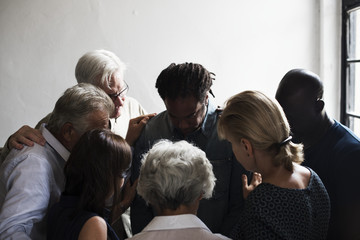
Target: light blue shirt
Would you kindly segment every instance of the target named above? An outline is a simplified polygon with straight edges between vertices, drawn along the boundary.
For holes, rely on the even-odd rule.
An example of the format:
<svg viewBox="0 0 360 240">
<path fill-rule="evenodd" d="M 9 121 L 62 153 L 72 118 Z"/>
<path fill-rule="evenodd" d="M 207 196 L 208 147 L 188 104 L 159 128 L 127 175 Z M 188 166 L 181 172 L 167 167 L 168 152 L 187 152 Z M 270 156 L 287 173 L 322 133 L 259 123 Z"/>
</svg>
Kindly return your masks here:
<svg viewBox="0 0 360 240">
<path fill-rule="evenodd" d="M 40 129 L 46 141 L 45 147 L 36 144 L 32 147 L 25 146 L 22 150 L 13 149 L 0 167 L 0 239 L 46 239 L 46 217 L 48 209 L 58 200 L 64 188 L 64 176 L 63 171 L 65 163 L 70 154 L 68 150 L 47 130 L 43 124 Z"/>
</svg>

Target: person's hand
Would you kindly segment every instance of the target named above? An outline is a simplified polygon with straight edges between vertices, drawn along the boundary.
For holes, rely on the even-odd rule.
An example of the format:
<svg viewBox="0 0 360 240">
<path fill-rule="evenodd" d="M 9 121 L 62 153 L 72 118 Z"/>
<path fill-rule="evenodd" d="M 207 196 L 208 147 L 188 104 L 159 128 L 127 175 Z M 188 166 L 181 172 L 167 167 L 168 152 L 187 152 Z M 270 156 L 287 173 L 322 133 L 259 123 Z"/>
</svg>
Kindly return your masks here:
<svg viewBox="0 0 360 240">
<path fill-rule="evenodd" d="M 138 183 L 138 179 L 137 178 L 131 186 L 130 180 L 128 180 L 121 192 L 122 196 L 122 201 L 113 208 L 113 222 L 114 224 L 129 207 L 134 199 L 136 194 L 136 188 Z"/>
<path fill-rule="evenodd" d="M 34 146 L 34 142 L 43 146 L 45 145 L 46 141 L 39 129 L 34 129 L 26 125 L 24 125 L 17 131 L 9 137 L 8 144 L 8 148 L 10 149 L 14 148 L 19 150 L 23 148 L 24 145 L 30 146 Z"/>
<path fill-rule="evenodd" d="M 138 180 L 137 178 L 131 186 L 130 180 L 128 180 L 124 187 L 122 192 L 123 196 L 123 198 L 121 202 L 125 208 L 125 210 L 130 206 L 132 202 L 135 197 L 136 193 L 136 190 L 139 178 Z"/>
<path fill-rule="evenodd" d="M 150 119 L 156 115 L 156 113 L 151 113 L 153 114 L 142 115 L 138 117 L 134 118 L 129 121 L 129 127 L 127 132 L 126 139 L 127 142 L 130 146 L 134 146 L 133 145 L 140 135 L 143 128 L 147 123 L 149 120 Z"/>
<path fill-rule="evenodd" d="M 262 178 L 260 173 L 254 172 L 253 175 L 251 183 L 248 186 L 248 180 L 246 175 L 244 174 L 242 175 L 242 179 L 243 193 L 244 199 L 247 199 L 248 195 L 261 183 L 262 183 Z"/>
</svg>

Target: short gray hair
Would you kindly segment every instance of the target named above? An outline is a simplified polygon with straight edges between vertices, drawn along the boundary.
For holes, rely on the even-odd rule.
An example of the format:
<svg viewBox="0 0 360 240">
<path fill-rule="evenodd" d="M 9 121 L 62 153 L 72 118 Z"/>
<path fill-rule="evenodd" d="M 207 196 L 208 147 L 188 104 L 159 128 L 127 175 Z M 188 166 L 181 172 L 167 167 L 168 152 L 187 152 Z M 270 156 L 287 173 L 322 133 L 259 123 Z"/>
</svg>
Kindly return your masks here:
<svg viewBox="0 0 360 240">
<path fill-rule="evenodd" d="M 173 142 L 166 140 L 160 140 L 145 154 L 143 159 L 137 188 L 138 194 L 142 196 L 145 201 L 161 209 L 170 209 L 175 210 L 181 205 L 187 205 L 193 203 L 202 193 L 204 198 L 210 198 L 212 195 L 216 179 L 213 172 L 213 168 L 210 162 L 206 157 L 205 153 L 200 149 L 185 141 Z"/>
<path fill-rule="evenodd" d="M 75 71 L 75 76 L 78 83 L 88 83 L 92 84 L 96 86 L 109 86 L 112 75 L 117 71 L 120 76 L 123 80 L 126 66 L 114 53 L 106 50 L 96 50 L 85 53 L 78 61 Z"/>
<path fill-rule="evenodd" d="M 75 129 L 79 134 L 83 134 L 89 127 L 90 122 L 89 115 L 97 111 L 102 111 L 108 113 L 108 116 L 111 116 L 114 111 L 115 106 L 113 102 L 107 94 L 101 89 L 93 85 L 85 83 L 81 83 L 79 84 L 67 89 L 64 93 L 58 100 L 55 105 L 54 109 L 49 120 L 47 128 L 53 133 L 58 133 L 63 125 L 68 122 L 72 124 Z"/>
</svg>

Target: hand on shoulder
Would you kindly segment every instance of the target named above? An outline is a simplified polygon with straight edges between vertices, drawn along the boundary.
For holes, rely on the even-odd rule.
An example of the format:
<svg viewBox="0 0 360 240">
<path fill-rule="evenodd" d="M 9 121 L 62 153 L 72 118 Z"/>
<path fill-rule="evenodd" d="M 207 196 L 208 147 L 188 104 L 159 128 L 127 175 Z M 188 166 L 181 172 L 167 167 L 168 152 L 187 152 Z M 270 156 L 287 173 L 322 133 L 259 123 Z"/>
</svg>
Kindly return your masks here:
<svg viewBox="0 0 360 240">
<path fill-rule="evenodd" d="M 129 145 L 133 146 L 133 145 L 140 135 L 142 131 L 142 130 L 149 120 L 157 114 L 155 113 L 151 113 L 153 114 L 142 115 L 138 117 L 134 118 L 129 121 L 129 125 L 128 130 L 126 137 L 126 141 L 127 141 Z"/>
<path fill-rule="evenodd" d="M 9 137 L 8 144 L 8 148 L 10 149 L 14 148 L 19 150 L 23 148 L 23 145 L 32 146 L 36 143 L 41 145 L 45 145 L 46 140 L 44 138 L 41 133 L 39 129 L 34 129 L 26 125 L 24 125 L 17 131 Z"/>
</svg>

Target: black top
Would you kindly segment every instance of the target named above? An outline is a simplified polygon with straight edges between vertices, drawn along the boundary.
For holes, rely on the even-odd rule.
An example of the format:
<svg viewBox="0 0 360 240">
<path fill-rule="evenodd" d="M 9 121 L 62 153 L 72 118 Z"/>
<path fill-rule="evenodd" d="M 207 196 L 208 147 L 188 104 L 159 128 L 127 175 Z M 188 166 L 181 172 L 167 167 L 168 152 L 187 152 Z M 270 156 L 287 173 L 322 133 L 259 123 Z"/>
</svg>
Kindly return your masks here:
<svg viewBox="0 0 360 240">
<path fill-rule="evenodd" d="M 328 239 L 360 239 L 360 190 L 359 183 L 360 155 L 360 139 L 346 127 L 336 121 L 333 125 L 327 132 L 319 142 L 304 150 L 305 160 L 302 165 L 312 168 L 318 174 L 326 188 L 330 198 L 331 204 L 331 215 L 328 235 Z"/>
<path fill-rule="evenodd" d="M 53 205 L 49 212 L 48 216 L 47 225 L 47 239 L 52 240 L 77 240 L 80 232 L 83 226 L 90 217 L 98 216 L 98 214 L 90 212 L 85 211 L 75 212 L 79 198 L 76 196 L 66 196 L 62 195 L 59 202 Z M 105 219 L 107 226 L 107 231 L 108 239 L 113 240 L 119 240 L 114 231 Z M 109 211 L 105 208 L 105 213 L 108 217 Z"/>
<path fill-rule="evenodd" d="M 311 173 L 311 177 L 308 187 L 304 189 L 291 189 L 281 188 L 271 184 L 265 183 L 260 184 L 254 191 L 250 193 L 246 201 L 245 206 L 238 223 L 234 229 L 231 238 L 236 239 L 284 239 L 288 240 L 295 239 L 315 239 L 317 240 L 326 238 L 330 214 L 330 203 L 328 195 L 325 188 L 318 175 L 310 169 Z"/>
</svg>

